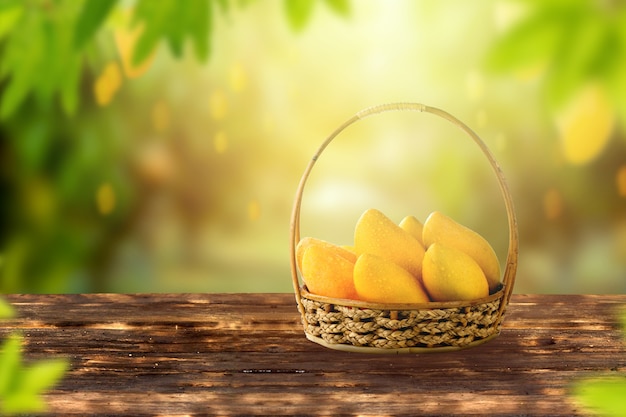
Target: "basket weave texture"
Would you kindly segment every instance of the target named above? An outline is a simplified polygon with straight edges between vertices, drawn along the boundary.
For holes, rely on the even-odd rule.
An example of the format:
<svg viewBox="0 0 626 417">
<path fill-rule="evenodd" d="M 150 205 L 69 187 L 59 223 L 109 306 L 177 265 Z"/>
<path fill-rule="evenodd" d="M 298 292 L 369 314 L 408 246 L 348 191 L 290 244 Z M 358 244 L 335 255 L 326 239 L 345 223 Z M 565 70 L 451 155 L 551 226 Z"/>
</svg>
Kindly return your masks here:
<svg viewBox="0 0 626 417">
<path fill-rule="evenodd" d="M 473 305 L 445 308 L 430 308 L 407 310 L 390 310 L 354 307 L 337 304 L 330 304 L 302 297 L 304 315 L 305 333 L 320 338 L 329 344 L 388 349 L 452 347 L 468 347 L 478 341 L 489 339 L 499 333 L 501 324 L 499 311 L 501 299 Z"/>
<path fill-rule="evenodd" d="M 305 334 L 309 340 L 333 349 L 371 353 L 402 353 L 429 352 L 464 349 L 486 342 L 499 334 L 505 311 L 512 293 L 517 266 L 518 246 L 518 229 L 512 199 L 499 165 L 483 141 L 467 126 L 450 114 L 442 110 L 416 103 L 391 103 L 368 108 L 356 114 L 341 125 L 324 141 L 312 158 L 304 172 L 297 190 L 292 213 L 290 233 L 291 270 L 296 301 L 300 312 Z M 456 125 L 469 135 L 481 149 L 491 165 L 498 180 L 507 212 L 509 232 L 509 248 L 501 288 L 496 292 L 482 299 L 465 302 L 443 302 L 408 305 L 378 304 L 352 300 L 335 299 L 310 293 L 300 282 L 295 257 L 295 248 L 300 239 L 299 225 L 301 200 L 306 181 L 315 163 L 328 144 L 348 126 L 366 117 L 386 112 L 403 110 L 424 112 L 437 115 Z"/>
</svg>

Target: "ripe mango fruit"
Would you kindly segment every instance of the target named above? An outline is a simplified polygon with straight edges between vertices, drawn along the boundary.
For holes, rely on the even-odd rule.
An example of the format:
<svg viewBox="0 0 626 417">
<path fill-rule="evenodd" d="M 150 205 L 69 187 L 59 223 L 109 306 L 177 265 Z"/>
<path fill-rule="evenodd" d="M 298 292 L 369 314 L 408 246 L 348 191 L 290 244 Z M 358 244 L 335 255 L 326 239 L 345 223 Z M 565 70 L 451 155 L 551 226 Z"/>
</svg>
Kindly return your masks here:
<svg viewBox="0 0 626 417">
<path fill-rule="evenodd" d="M 474 231 L 458 223 L 449 217 L 437 211 L 433 211 L 427 218 L 424 223 L 423 232 L 423 242 L 425 247 L 428 248 L 435 243 L 439 243 L 450 248 L 454 248 L 468 255 L 480 266 L 488 282 L 490 291 L 494 291 L 499 287 L 501 274 L 499 261 L 495 252 L 489 243 L 480 235 Z"/>
<path fill-rule="evenodd" d="M 302 274 L 302 278 L 308 289 L 312 293 L 333 298 L 350 299 L 357 299 L 357 293 L 354 284 L 353 276 L 354 262 L 347 259 L 342 255 L 342 248 L 329 244 L 319 244 L 313 243 L 308 245 L 302 254 L 300 270 Z"/>
<path fill-rule="evenodd" d="M 402 220 L 399 224 L 400 227 L 407 232 L 417 240 L 423 245 L 422 234 L 423 236 L 423 224 L 415 217 L 409 215 L 402 219 Z"/>
<path fill-rule="evenodd" d="M 348 246 L 339 246 L 324 240 L 319 239 L 311 237 L 303 237 L 298 243 L 296 247 L 296 264 L 302 273 L 302 258 L 306 249 L 313 245 L 317 245 L 326 247 L 330 250 L 343 257 L 352 263 L 356 262 L 356 256 L 354 252 L 350 250 Z"/>
<path fill-rule="evenodd" d="M 372 254 L 384 259 L 391 261 L 403 268 L 417 278 L 421 277 L 422 261 L 424 254 L 424 248 L 421 243 L 377 209 L 368 209 L 361 216 L 356 224 L 354 238 L 354 245 L 357 256 L 364 254 Z"/>
<path fill-rule="evenodd" d="M 419 280 L 406 270 L 393 262 L 368 253 L 363 253 L 358 258 L 354 266 L 354 283 L 359 299 L 369 302 L 384 303 L 425 303 L 430 301 Z"/>
<path fill-rule="evenodd" d="M 473 300 L 489 296 L 489 287 L 488 282 L 480 266 L 468 255 L 460 250 L 437 243 L 433 243 L 427 249 L 424 257 L 423 264 L 422 282 L 432 301 L 456 301 Z"/>
</svg>

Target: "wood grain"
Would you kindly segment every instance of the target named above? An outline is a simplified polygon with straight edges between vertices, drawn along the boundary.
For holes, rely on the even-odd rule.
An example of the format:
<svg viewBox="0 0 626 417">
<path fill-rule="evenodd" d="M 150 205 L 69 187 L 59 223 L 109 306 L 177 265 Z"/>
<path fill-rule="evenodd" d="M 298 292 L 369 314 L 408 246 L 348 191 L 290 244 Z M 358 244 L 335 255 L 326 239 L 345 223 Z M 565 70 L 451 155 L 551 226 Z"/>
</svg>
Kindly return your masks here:
<svg viewBox="0 0 626 417">
<path fill-rule="evenodd" d="M 25 337 L 24 355 L 28 361 L 51 357 L 66 357 L 72 368 L 57 388 L 45 395 L 51 416 L 139 416 L 298 415 L 356 416 L 361 415 L 401 416 L 426 415 L 573 416 L 583 412 L 568 393 L 573 382 L 599 373 L 626 376 L 626 349 L 619 319 L 626 305 L 626 295 L 513 295 L 500 336 L 484 345 L 462 351 L 432 354 L 370 355 L 329 350 L 305 339 L 293 294 L 80 294 L 72 295 L 6 295 L 18 312 L 18 318 L 1 323 L 0 338 L 19 330 Z"/>
</svg>

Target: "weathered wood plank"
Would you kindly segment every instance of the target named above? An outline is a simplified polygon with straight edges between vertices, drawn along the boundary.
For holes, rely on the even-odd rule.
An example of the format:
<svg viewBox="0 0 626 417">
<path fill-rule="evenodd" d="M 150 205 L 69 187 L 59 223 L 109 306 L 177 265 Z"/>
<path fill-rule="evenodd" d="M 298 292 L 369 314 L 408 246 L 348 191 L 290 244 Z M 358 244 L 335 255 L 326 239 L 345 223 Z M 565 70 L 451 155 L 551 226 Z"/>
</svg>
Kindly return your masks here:
<svg viewBox="0 0 626 417">
<path fill-rule="evenodd" d="M 516 415 L 569 416 L 581 413 L 567 391 L 575 380 L 601 372 L 626 376 L 626 351 L 619 317 L 626 304 L 626 295 L 588 296 L 514 295 L 500 336 L 487 344 L 463 351 L 433 354 L 373 355 L 341 352 L 323 348 L 305 339 L 292 294 L 95 294 L 87 295 L 7 295 L 20 316 L 0 327 L 0 337 L 18 329 L 26 337 L 25 356 L 34 360 L 52 356 L 67 357 L 72 369 L 60 385 L 46 396 L 52 415 L 66 416 L 79 415 L 340 415 Z"/>
</svg>

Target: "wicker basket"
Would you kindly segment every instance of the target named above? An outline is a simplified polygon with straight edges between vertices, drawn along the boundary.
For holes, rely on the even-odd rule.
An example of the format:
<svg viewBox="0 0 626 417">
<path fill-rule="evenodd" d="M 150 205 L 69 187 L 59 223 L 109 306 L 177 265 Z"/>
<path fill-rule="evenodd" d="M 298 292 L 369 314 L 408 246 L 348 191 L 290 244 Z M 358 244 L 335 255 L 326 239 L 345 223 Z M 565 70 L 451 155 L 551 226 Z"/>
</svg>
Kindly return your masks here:
<svg viewBox="0 0 626 417">
<path fill-rule="evenodd" d="M 305 334 L 308 339 L 326 347 L 339 350 L 372 353 L 402 353 L 435 352 L 463 349 L 481 344 L 495 337 L 499 334 L 505 311 L 513 290 L 518 258 L 518 231 L 512 200 L 502 172 L 497 162 L 483 141 L 466 125 L 445 111 L 418 103 L 391 103 L 368 108 L 357 113 L 336 129 L 320 146 L 305 169 L 296 192 L 290 226 L 290 244 L 291 270 L 296 301 L 300 312 Z M 310 173 L 320 155 L 329 143 L 347 127 L 364 118 L 389 111 L 414 111 L 430 113 L 442 117 L 460 128 L 469 135 L 481 149 L 491 165 L 497 177 L 507 212 L 509 233 L 509 247 L 501 288 L 487 297 L 471 301 L 439 302 L 416 304 L 379 304 L 353 300 L 331 298 L 309 293 L 305 285 L 301 286 L 296 263 L 295 248 L 300 239 L 300 210 L 303 190 Z"/>
</svg>

